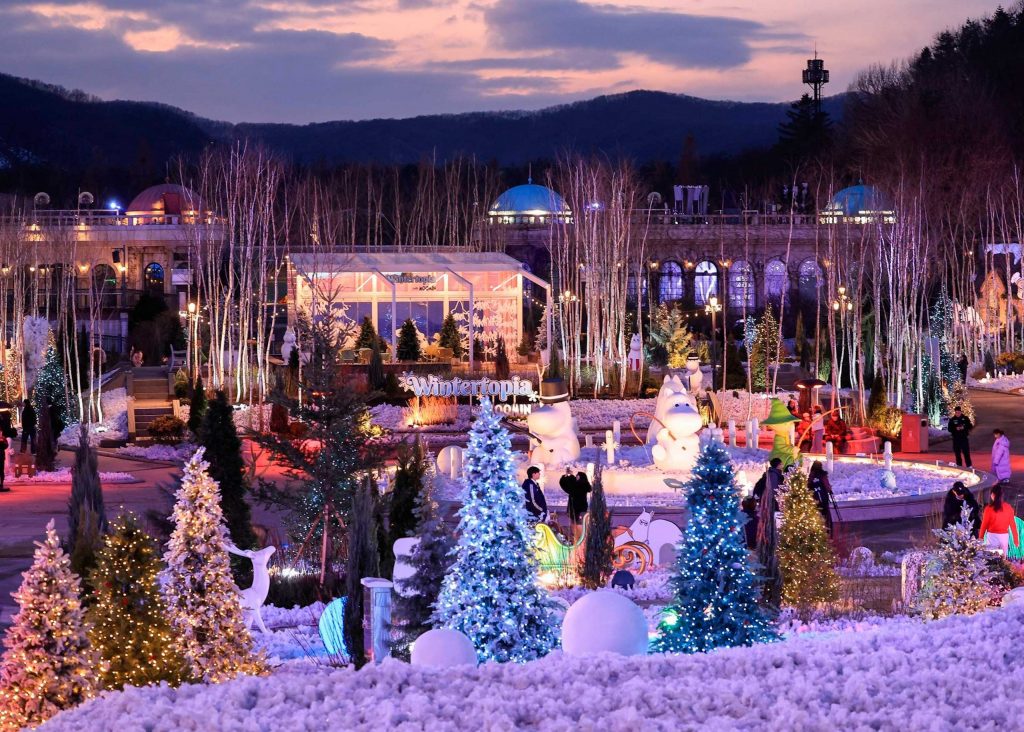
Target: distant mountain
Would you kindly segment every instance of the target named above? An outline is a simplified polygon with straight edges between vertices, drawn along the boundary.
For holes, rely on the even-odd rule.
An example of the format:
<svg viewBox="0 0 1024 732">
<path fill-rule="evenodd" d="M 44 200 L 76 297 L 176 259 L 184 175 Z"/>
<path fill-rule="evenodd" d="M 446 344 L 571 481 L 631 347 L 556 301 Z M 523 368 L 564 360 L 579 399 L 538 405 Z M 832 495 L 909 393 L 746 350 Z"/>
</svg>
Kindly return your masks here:
<svg viewBox="0 0 1024 732">
<path fill-rule="evenodd" d="M 302 163 L 335 163 L 353 161 L 391 163 L 414 163 L 435 152 L 440 160 L 462 153 L 508 165 L 554 156 L 567 149 L 627 155 L 641 161 L 678 158 L 685 137 L 692 133 L 700 155 L 729 154 L 773 144 L 789 104 L 711 101 L 681 94 L 635 91 L 528 112 L 489 112 L 308 124 L 230 124 L 204 119 L 168 105 L 140 102 L 104 102 L 83 93 L 0 74 L 0 167 L 37 163 L 71 170 L 98 166 L 129 168 L 140 158 L 160 162 L 180 153 L 194 153 L 209 143 L 243 137 L 259 139 L 273 149 Z M 826 107 L 835 119 L 842 113 L 842 95 L 826 99 Z"/>
</svg>

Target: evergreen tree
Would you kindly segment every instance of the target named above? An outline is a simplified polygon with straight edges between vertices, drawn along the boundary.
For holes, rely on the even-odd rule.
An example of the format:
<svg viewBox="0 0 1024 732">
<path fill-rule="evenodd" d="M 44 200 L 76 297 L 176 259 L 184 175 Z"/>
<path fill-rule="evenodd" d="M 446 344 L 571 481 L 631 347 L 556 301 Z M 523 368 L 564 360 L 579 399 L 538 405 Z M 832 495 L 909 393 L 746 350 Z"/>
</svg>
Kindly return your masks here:
<svg viewBox="0 0 1024 732">
<path fill-rule="evenodd" d="M 415 573 L 402 584 L 402 588 L 395 595 L 395 616 L 397 620 L 397 632 L 393 648 L 397 657 L 407 659 L 415 639 L 433 627 L 431 620 L 443 582 L 452 562 L 451 550 L 454 544 L 454 538 L 442 518 L 439 505 L 433 496 L 433 489 L 429 480 L 416 498 L 415 516 L 418 527 L 419 538 L 408 560 Z"/>
<path fill-rule="evenodd" d="M 199 436 L 208 407 L 208 401 L 201 373 L 197 378 L 193 388 L 189 408 L 189 416 L 187 424 L 188 428 L 194 435 Z"/>
<path fill-rule="evenodd" d="M 689 330 L 682 312 L 677 304 L 669 305 L 662 303 L 656 307 L 653 315 L 650 336 L 653 343 L 656 360 L 664 362 L 668 367 L 674 369 L 683 368 L 690 353 L 693 348 L 693 335 Z"/>
<path fill-rule="evenodd" d="M 799 360 L 800 366 L 805 370 L 809 368 L 810 360 L 812 353 L 812 349 L 806 335 L 806 330 L 804 320 L 803 310 L 798 310 L 795 326 L 795 354 Z"/>
<path fill-rule="evenodd" d="M 747 385 L 747 374 L 743 364 L 743 356 L 738 348 L 734 339 L 730 338 L 727 344 L 727 354 L 726 387 L 729 389 L 746 389 Z"/>
<path fill-rule="evenodd" d="M 779 325 L 770 306 L 769 306 L 756 326 L 752 348 L 750 349 L 749 366 L 751 373 L 752 387 L 754 392 L 766 392 L 770 386 L 769 371 L 768 365 L 778 360 L 780 347 L 779 336 Z"/>
<path fill-rule="evenodd" d="M 72 473 L 71 495 L 69 501 L 69 529 L 67 545 L 73 571 L 85 578 L 95 564 L 95 555 L 102 542 L 102 537 L 108 530 L 108 526 L 96 452 L 89 442 L 88 428 L 83 423 L 80 427 L 79 445 L 76 450 Z"/>
<path fill-rule="evenodd" d="M 304 400 L 287 399 L 288 411 L 308 428 L 305 439 L 295 441 L 290 435 L 262 434 L 255 437 L 256 441 L 271 454 L 276 463 L 285 466 L 287 477 L 302 486 L 282 485 L 272 481 L 260 481 L 258 498 L 282 511 L 289 535 L 297 543 L 302 542 L 312 527 L 311 545 L 320 547 L 323 527 L 322 519 L 325 507 L 332 509 L 328 535 L 336 537 L 343 529 L 338 517 L 348 520 L 354 492 L 361 474 L 377 468 L 381 462 L 380 430 L 372 424 L 365 402 L 339 375 L 331 355 L 338 347 L 314 328 L 311 339 L 312 357 L 302 373 Z M 317 450 L 308 450 L 307 444 L 317 444 Z"/>
<path fill-rule="evenodd" d="M 985 609 L 991 605 L 997 594 L 994 583 L 996 578 L 989 563 L 989 552 L 973 533 L 969 507 L 965 505 L 959 523 L 944 529 L 933 529 L 939 541 L 936 551 L 930 556 L 924 567 L 922 588 L 918 598 L 917 610 L 928 618 L 936 619 L 951 615 L 970 615 Z"/>
<path fill-rule="evenodd" d="M 51 342 L 47 349 L 44 363 L 37 376 L 33 391 L 33 403 L 37 413 L 41 415 L 47 404 L 52 404 L 54 408 L 53 412 L 56 418 L 53 425 L 54 435 L 59 436 L 68 421 L 67 381 L 65 375 L 62 360 L 56 346 Z"/>
<path fill-rule="evenodd" d="M 360 331 L 354 343 L 354 349 L 373 348 L 375 345 L 379 350 L 381 341 L 369 316 L 365 316 L 362 321 L 360 327 Z"/>
<path fill-rule="evenodd" d="M 455 560 L 445 580 L 437 602 L 435 619 L 438 624 L 461 631 L 472 640 L 481 661 L 529 661 L 545 655 L 558 644 L 558 630 L 547 595 L 537 584 L 537 561 L 534 551 L 533 531 L 528 523 L 521 492 L 516 480 L 509 435 L 488 399 L 482 399 L 479 415 L 471 428 L 465 456 L 465 475 Z"/>
<path fill-rule="evenodd" d="M 364 599 L 364 589 L 361 582 L 364 578 L 379 576 L 378 542 L 376 537 L 378 517 L 377 489 L 368 476 L 356 490 L 353 498 L 351 519 L 349 523 L 348 544 L 348 556 L 346 572 L 346 588 L 347 600 L 344 611 L 344 624 L 346 645 L 351 655 L 351 659 L 357 668 L 365 664 L 367 660 L 364 650 L 364 638 L 363 619 L 365 610 Z"/>
<path fill-rule="evenodd" d="M 782 575 L 782 602 L 802 612 L 807 612 L 816 605 L 835 601 L 839 595 L 839 578 L 834 569 L 835 557 L 822 514 L 808 485 L 807 477 L 800 469 L 790 471 L 782 503 L 782 521 L 780 529 L 778 550 L 780 570 Z"/>
<path fill-rule="evenodd" d="M 439 335 L 438 346 L 451 349 L 454 358 L 461 358 L 464 352 L 462 341 L 462 337 L 454 317 L 453 313 L 449 312 L 444 319 Z"/>
<path fill-rule="evenodd" d="M 119 689 L 125 686 L 143 686 L 166 682 L 175 686 L 187 680 L 185 661 L 177 651 L 157 582 L 161 562 L 154 540 L 144 532 L 134 516 L 126 513 L 116 520 L 96 558 L 96 566 L 88 578 L 94 600 L 86 613 L 91 625 L 89 638 L 106 663 L 102 672 L 104 689 Z"/>
<path fill-rule="evenodd" d="M 371 347 L 371 355 L 368 367 L 368 382 L 371 389 L 379 391 L 385 387 L 386 379 L 384 371 L 381 349 L 376 342 Z"/>
<path fill-rule="evenodd" d="M 400 328 L 397 346 L 397 359 L 400 361 L 419 361 L 422 357 L 418 330 L 412 319 L 406 319 Z"/>
<path fill-rule="evenodd" d="M 423 490 L 427 471 L 426 454 L 418 435 L 412 447 L 405 443 L 399 446 L 397 454 L 397 466 L 390 495 L 389 510 L 390 545 L 399 539 L 415 535 L 417 525 L 416 510 L 420 495 Z"/>
<path fill-rule="evenodd" d="M 4 638 L 5 651 L 0 662 L 0 730 L 13 730 L 40 724 L 64 709 L 70 708 L 95 695 L 100 687 L 97 671 L 100 659 L 89 643 L 84 615 L 80 599 L 81 581 L 71 570 L 69 557 L 62 551 L 52 520 L 47 524 L 44 542 L 37 542 L 32 567 L 24 573 L 22 585 L 14 594 L 19 610 Z"/>
<path fill-rule="evenodd" d="M 593 485 L 588 513 L 586 515 L 587 529 L 582 566 L 579 571 L 580 579 L 585 587 L 592 589 L 603 588 L 613 568 L 612 559 L 614 547 L 614 539 L 611 532 L 610 515 L 608 511 L 600 472 L 598 472 Z"/>
<path fill-rule="evenodd" d="M 252 529 L 250 508 L 246 500 L 249 488 L 241 452 L 241 444 L 233 418 L 234 411 L 224 392 L 220 389 L 208 406 L 199 435 L 199 443 L 205 450 L 205 454 L 210 466 L 209 471 L 210 478 L 218 484 L 220 489 L 220 506 L 231 540 L 239 549 L 255 549 L 255 536 Z M 249 561 L 241 558 L 240 567 L 235 566 L 236 578 L 238 570 L 247 571 L 251 568 Z"/>
<path fill-rule="evenodd" d="M 814 157 L 828 148 L 832 138 L 832 124 L 827 112 L 818 110 L 810 94 L 804 94 L 801 98 L 792 104 L 786 114 L 787 118 L 778 128 L 779 135 L 778 150 L 787 158 L 797 161 L 803 161 Z"/>
<path fill-rule="evenodd" d="M 866 410 L 869 425 L 876 426 L 884 419 L 884 413 L 888 406 L 888 396 L 884 376 L 881 369 L 877 369 L 874 375 L 870 394 Z"/>
<path fill-rule="evenodd" d="M 495 360 L 495 379 L 500 380 L 505 380 L 510 378 L 510 365 L 506 349 L 504 338 L 499 335 L 496 341 Z"/>
<path fill-rule="evenodd" d="M 746 646 L 778 639 L 769 618 L 757 604 L 756 578 L 748 564 L 734 472 L 727 452 L 719 442 L 711 441 L 703 447 L 689 481 L 684 485 L 690 517 L 678 548 L 674 573 L 670 581 L 674 591 L 674 597 L 659 627 L 660 634 L 652 646 L 658 652 L 704 652 L 727 646 Z"/>
<path fill-rule="evenodd" d="M 253 652 L 253 642 L 245 623 L 237 588 L 232 580 L 229 560 L 225 547 L 228 537 L 221 512 L 218 485 L 209 476 L 209 465 L 204 458 L 205 448 L 200 447 L 185 466 L 172 515 L 174 526 L 165 556 L 166 569 L 161 573 L 161 589 L 175 640 L 175 649 L 185 658 L 190 676 L 214 683 L 230 679 L 240 673 L 261 673 L 264 669 L 264 659 Z"/>
</svg>

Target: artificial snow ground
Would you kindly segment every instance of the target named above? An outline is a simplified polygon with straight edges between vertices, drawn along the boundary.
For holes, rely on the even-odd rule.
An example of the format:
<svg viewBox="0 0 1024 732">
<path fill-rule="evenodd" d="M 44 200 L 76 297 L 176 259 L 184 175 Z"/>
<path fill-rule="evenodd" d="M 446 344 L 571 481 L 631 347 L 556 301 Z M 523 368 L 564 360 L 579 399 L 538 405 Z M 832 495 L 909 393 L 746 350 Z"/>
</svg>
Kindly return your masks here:
<svg viewBox="0 0 1024 732">
<path fill-rule="evenodd" d="M 217 686 L 193 685 L 179 689 L 149 688 L 112 693 L 56 717 L 39 729 L 51 732 L 97 730 L 168 732 L 178 730 L 287 732 L 293 730 L 519 730 L 772 730 L 1020 730 L 1024 706 L 1019 690 L 1017 649 L 1024 640 L 1024 611 L 1018 606 L 930 623 L 894 623 L 857 633 L 830 634 L 747 648 L 720 650 L 707 655 L 569 658 L 557 652 L 537 662 L 441 670 L 418 668 L 393 660 L 358 671 L 291 664 L 264 678 L 243 677 Z"/>
</svg>

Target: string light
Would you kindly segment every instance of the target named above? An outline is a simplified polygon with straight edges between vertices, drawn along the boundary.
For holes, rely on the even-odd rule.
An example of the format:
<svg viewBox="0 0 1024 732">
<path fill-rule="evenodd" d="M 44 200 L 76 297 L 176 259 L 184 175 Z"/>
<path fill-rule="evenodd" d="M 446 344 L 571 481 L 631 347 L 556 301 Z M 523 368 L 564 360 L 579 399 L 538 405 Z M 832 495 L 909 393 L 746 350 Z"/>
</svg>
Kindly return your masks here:
<svg viewBox="0 0 1024 732">
<path fill-rule="evenodd" d="M 472 641 L 481 661 L 524 662 L 544 656 L 558 644 L 558 632 L 546 594 L 538 584 L 533 532 L 527 520 L 522 492 L 516 482 L 509 432 L 501 424 L 501 415 L 494 411 L 489 399 L 483 399 L 478 417 L 471 428 L 464 466 L 465 475 L 455 560 L 444 581 L 436 606 L 436 616 L 441 625 L 464 632 Z"/>
<path fill-rule="evenodd" d="M 813 494 L 808 486 L 807 476 L 799 469 L 789 472 L 782 500 L 782 522 L 779 533 L 778 554 L 783 583 L 782 598 L 785 604 L 803 610 L 809 610 L 818 604 L 836 601 L 839 594 L 839 579 L 834 569 L 835 559 L 823 517 Z"/>
<path fill-rule="evenodd" d="M 727 646 L 746 646 L 778 639 L 769 617 L 758 605 L 758 591 L 745 546 L 733 469 L 729 457 L 721 443 L 713 440 L 703 447 L 689 482 L 674 484 L 685 491 L 690 516 L 678 549 L 674 572 L 670 582 L 674 592 L 673 602 L 665 609 L 653 647 L 656 652 L 704 652 Z"/>
</svg>

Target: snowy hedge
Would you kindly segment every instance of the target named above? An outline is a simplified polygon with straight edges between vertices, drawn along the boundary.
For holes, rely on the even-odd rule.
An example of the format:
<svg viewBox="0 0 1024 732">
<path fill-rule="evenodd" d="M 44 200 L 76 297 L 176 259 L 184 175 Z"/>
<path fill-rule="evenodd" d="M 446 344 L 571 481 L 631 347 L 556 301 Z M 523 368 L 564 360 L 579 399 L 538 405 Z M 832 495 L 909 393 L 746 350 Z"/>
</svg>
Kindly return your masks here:
<svg viewBox="0 0 1024 732">
<path fill-rule="evenodd" d="M 694 656 L 626 658 L 606 656 L 574 659 L 557 652 L 531 664 L 488 665 L 464 670 L 431 671 L 392 661 L 357 672 L 345 669 L 331 671 L 304 664 L 290 664 L 266 678 L 242 678 L 217 686 L 133 689 L 107 695 L 61 715 L 41 728 L 53 732 L 89 729 L 204 730 L 266 729 L 512 730 L 629 729 L 863 729 L 948 730 L 970 728 L 1015 729 L 1024 713 L 1016 671 L 1019 661 L 1012 649 L 1024 640 L 1024 609 L 1010 608 L 918 625 L 900 623 L 861 633 L 843 633 Z"/>
</svg>

